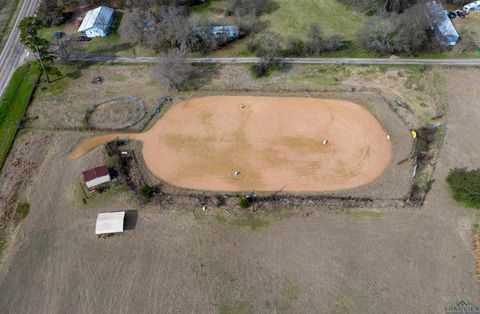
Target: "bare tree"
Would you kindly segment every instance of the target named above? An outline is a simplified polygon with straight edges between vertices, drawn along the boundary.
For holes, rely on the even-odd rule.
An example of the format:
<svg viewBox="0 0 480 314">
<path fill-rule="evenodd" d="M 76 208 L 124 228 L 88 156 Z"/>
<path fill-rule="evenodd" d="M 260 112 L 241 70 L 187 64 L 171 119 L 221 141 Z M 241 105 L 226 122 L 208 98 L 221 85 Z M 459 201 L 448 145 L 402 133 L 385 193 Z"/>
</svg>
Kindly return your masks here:
<svg viewBox="0 0 480 314">
<path fill-rule="evenodd" d="M 182 85 L 191 75 L 193 71 L 193 68 L 191 64 L 185 62 L 185 53 L 178 48 L 172 48 L 163 55 L 164 61 L 155 66 L 153 71 L 155 77 L 161 80 L 167 80 L 171 89 L 178 90 Z"/>
<path fill-rule="evenodd" d="M 368 50 L 381 53 L 402 53 L 413 54 L 419 52 L 425 44 L 428 38 L 427 31 L 430 29 L 435 17 L 424 3 L 418 3 L 405 11 L 403 14 L 393 14 L 383 18 L 378 17 L 367 22 L 359 32 L 359 39 L 362 46 Z"/>
<path fill-rule="evenodd" d="M 268 73 L 268 69 L 274 64 L 274 59 L 282 49 L 280 43 L 282 39 L 279 34 L 269 32 L 265 32 L 260 36 L 256 40 L 253 47 L 257 56 L 261 58 L 259 62 L 253 66 L 253 70 L 254 74 L 258 77 L 266 75 Z"/>
<path fill-rule="evenodd" d="M 382 53 L 390 53 L 395 52 L 396 41 L 398 40 L 399 34 L 398 28 L 392 19 L 376 18 L 367 22 L 359 32 L 359 40 L 361 45 L 367 50 Z"/>
</svg>

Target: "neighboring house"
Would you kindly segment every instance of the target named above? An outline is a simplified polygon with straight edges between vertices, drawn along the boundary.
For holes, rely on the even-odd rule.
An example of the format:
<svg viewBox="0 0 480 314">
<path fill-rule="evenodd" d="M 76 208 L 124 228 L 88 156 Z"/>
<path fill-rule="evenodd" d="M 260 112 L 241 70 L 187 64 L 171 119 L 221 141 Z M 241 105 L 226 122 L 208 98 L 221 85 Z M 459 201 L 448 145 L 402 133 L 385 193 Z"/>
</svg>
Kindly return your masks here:
<svg viewBox="0 0 480 314">
<path fill-rule="evenodd" d="M 112 180 L 109 173 L 108 168 L 107 166 L 100 166 L 83 172 L 83 176 L 85 184 L 89 190 L 94 190 L 95 188 L 107 183 L 111 181 Z"/>
<path fill-rule="evenodd" d="M 93 10 L 88 11 L 85 16 L 77 32 L 83 32 L 87 37 L 91 38 L 96 37 L 104 37 L 108 35 L 109 31 L 114 19 L 114 10 L 105 6 L 101 6 Z"/>
<path fill-rule="evenodd" d="M 119 233 L 123 232 L 124 230 L 125 210 L 120 212 L 100 213 L 97 217 L 95 232 L 96 235 L 108 234 Z"/>
<path fill-rule="evenodd" d="M 460 37 L 448 15 L 448 11 L 443 8 L 442 5 L 435 1 L 433 1 L 426 3 L 430 9 L 430 14 L 432 17 L 432 25 L 439 39 L 447 45 L 452 46 L 456 44 Z"/>
<path fill-rule="evenodd" d="M 212 35 L 215 39 L 219 39 L 224 38 L 227 40 L 233 40 L 239 37 L 240 33 L 240 31 L 239 26 L 233 25 L 226 25 L 222 26 L 200 26 L 195 28 L 195 32 L 199 33 L 202 32 L 206 31 Z"/>
</svg>

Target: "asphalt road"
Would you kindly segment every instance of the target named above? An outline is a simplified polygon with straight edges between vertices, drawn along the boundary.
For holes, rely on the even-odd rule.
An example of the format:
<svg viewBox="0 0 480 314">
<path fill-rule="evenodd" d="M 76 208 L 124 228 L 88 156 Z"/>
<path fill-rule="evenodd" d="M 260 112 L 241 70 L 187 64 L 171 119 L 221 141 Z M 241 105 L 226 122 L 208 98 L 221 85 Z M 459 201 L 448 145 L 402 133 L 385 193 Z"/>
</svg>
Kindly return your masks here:
<svg viewBox="0 0 480 314">
<path fill-rule="evenodd" d="M 276 61 L 284 63 L 299 64 L 346 64 L 369 65 L 379 64 L 380 65 L 429 65 L 452 66 L 480 66 L 480 58 L 462 59 L 415 59 L 393 58 L 277 58 Z M 126 63 L 160 63 L 165 60 L 160 57 L 130 57 L 108 56 L 86 55 L 84 56 L 73 56 L 70 58 L 74 61 L 109 62 Z M 259 61 L 259 58 L 251 57 L 246 58 L 242 57 L 238 58 L 233 57 L 217 58 L 211 58 L 206 57 L 202 58 L 186 58 L 184 62 L 191 63 L 217 63 L 230 64 L 255 63 Z"/>
<path fill-rule="evenodd" d="M 23 0 L 21 3 L 21 7 L 15 21 L 15 23 L 4 46 L 0 56 L 0 95 L 2 94 L 7 84 L 17 67 L 21 64 L 25 50 L 24 46 L 19 41 L 19 35 L 20 33 L 17 26 L 24 17 L 34 15 L 36 8 L 41 0 Z"/>
</svg>

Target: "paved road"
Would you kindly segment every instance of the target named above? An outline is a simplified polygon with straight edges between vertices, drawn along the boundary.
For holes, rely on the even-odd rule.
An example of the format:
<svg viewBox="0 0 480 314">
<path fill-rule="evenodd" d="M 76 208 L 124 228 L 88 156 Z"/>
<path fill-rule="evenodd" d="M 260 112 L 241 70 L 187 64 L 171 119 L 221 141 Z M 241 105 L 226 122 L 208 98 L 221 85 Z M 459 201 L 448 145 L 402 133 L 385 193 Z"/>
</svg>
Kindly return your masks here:
<svg viewBox="0 0 480 314">
<path fill-rule="evenodd" d="M 22 60 L 22 57 L 25 52 L 23 45 L 19 41 L 19 35 L 20 33 L 17 27 L 21 20 L 25 17 L 34 15 L 35 10 L 41 0 L 23 0 L 21 3 L 21 7 L 15 21 L 14 27 L 12 29 L 0 56 L 0 95 L 2 94 L 8 82 L 16 69 L 20 64 Z"/>
<path fill-rule="evenodd" d="M 458 66 L 480 66 L 480 58 L 470 59 L 408 59 L 378 58 L 277 58 L 276 61 L 294 64 L 347 64 L 370 65 L 376 64 L 389 65 L 429 65 Z M 72 61 L 86 61 L 105 62 L 128 63 L 161 63 L 165 59 L 158 57 L 130 57 L 108 56 L 86 55 L 84 56 L 72 56 Z M 249 63 L 256 63 L 261 59 L 252 57 L 246 58 L 237 58 L 233 57 L 219 58 L 206 58 L 188 58 L 184 61 L 190 63 L 228 63 L 232 64 Z"/>
</svg>

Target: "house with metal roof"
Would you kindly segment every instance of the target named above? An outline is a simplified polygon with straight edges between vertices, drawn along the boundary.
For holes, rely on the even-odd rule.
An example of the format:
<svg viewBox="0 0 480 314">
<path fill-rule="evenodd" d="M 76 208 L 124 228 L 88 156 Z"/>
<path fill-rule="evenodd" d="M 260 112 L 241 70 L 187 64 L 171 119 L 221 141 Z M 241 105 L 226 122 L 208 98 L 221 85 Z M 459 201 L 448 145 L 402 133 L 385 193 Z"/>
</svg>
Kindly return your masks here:
<svg viewBox="0 0 480 314">
<path fill-rule="evenodd" d="M 440 40 L 447 45 L 452 46 L 456 44 L 460 37 L 448 15 L 448 11 L 443 8 L 443 6 L 436 1 L 431 1 L 427 3 L 427 5 L 430 11 L 429 13 L 432 17 L 432 26 Z"/>
<path fill-rule="evenodd" d="M 219 26 L 199 26 L 194 29 L 197 34 L 199 34 L 203 32 L 206 32 L 210 34 L 216 39 L 220 39 L 233 40 L 239 37 L 240 35 L 240 30 L 239 26 L 233 25 L 223 25 Z"/>
<path fill-rule="evenodd" d="M 84 180 L 85 184 L 89 190 L 92 190 L 99 186 L 100 186 L 109 182 L 112 180 L 108 170 L 108 166 L 101 166 L 86 171 L 82 173 L 83 175 Z"/>
<path fill-rule="evenodd" d="M 101 6 L 97 8 L 89 11 L 88 11 L 85 16 L 78 30 L 78 32 L 84 33 L 87 37 L 91 38 L 96 37 L 104 37 L 108 35 L 109 31 L 114 19 L 114 10 L 105 6 Z"/>
</svg>

